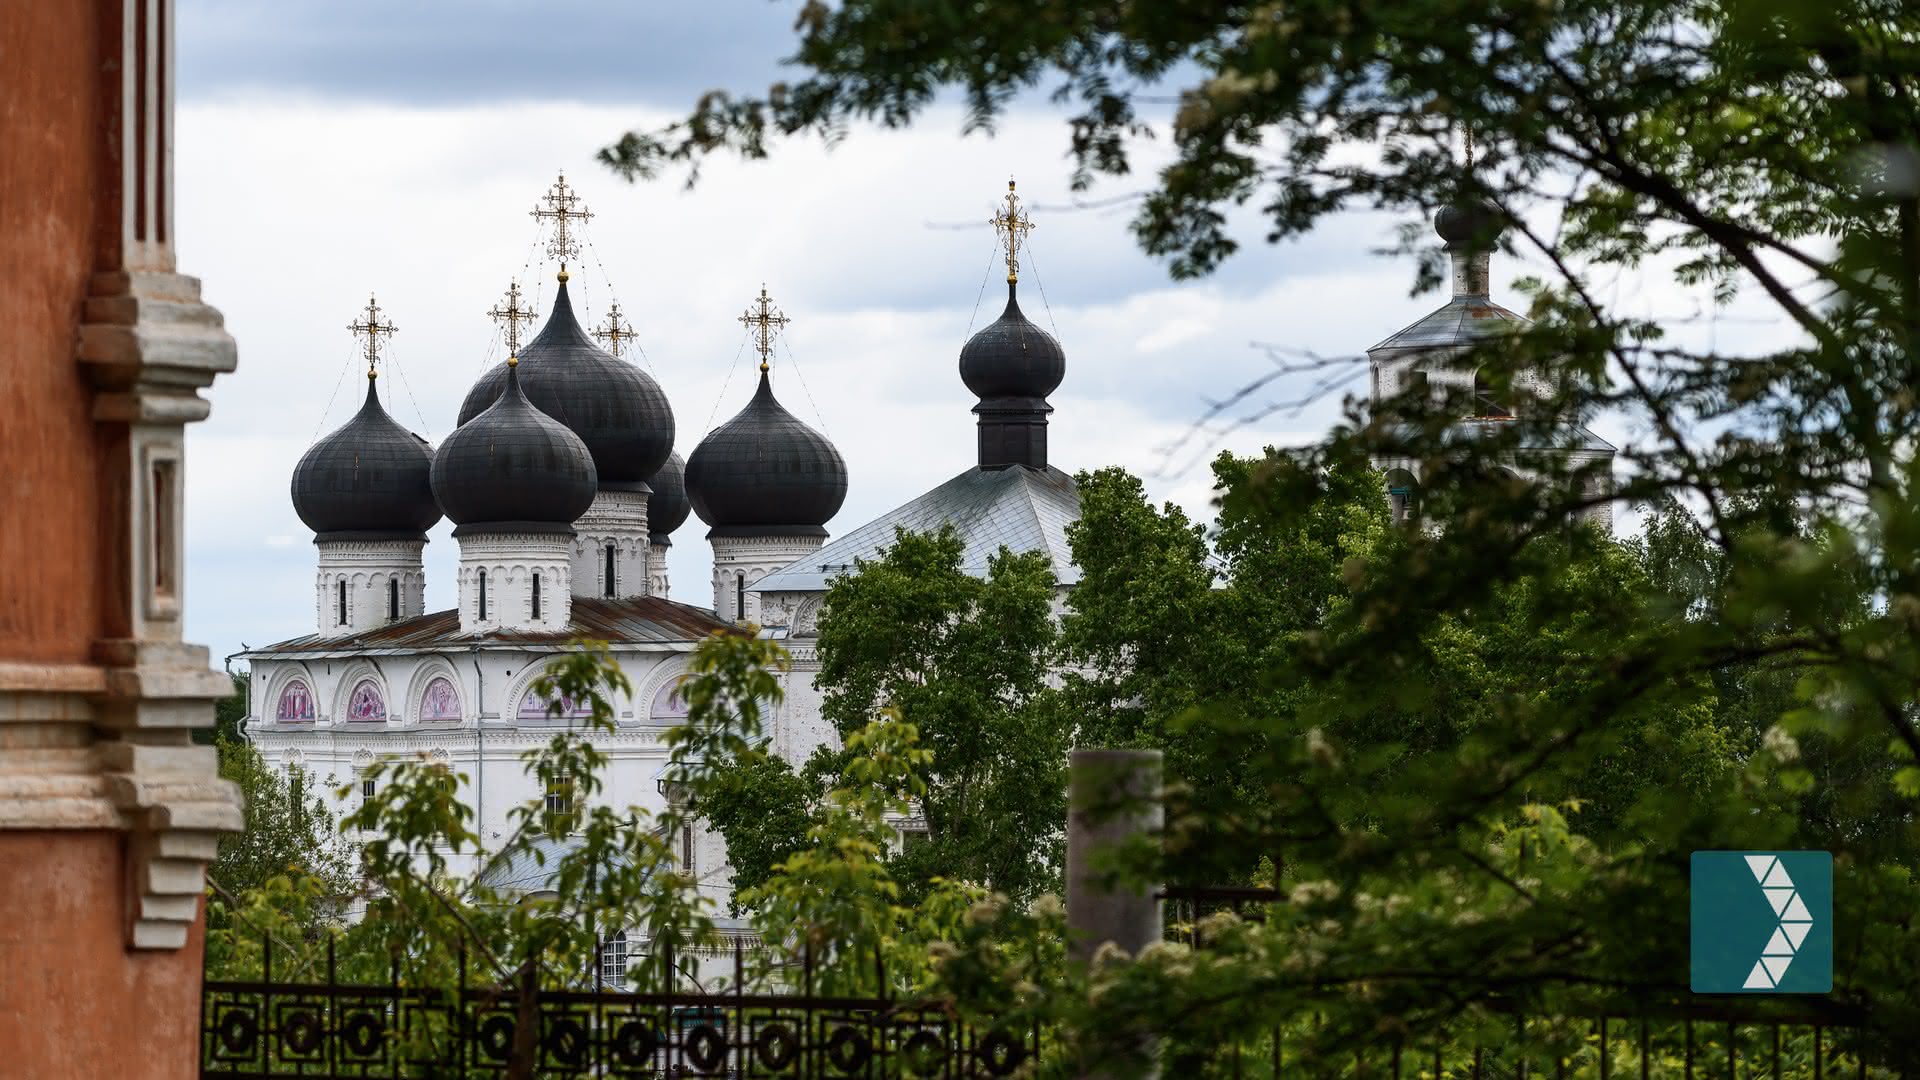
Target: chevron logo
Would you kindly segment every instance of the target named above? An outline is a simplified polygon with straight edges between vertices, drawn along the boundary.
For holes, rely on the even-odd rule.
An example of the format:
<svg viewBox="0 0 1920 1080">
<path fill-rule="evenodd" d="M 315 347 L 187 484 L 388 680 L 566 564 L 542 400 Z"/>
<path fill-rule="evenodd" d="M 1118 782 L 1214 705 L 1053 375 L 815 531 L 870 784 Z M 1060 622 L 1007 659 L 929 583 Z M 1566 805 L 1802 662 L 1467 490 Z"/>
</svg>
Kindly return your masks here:
<svg viewBox="0 0 1920 1080">
<path fill-rule="evenodd" d="M 1700 993 L 1823 993 L 1831 988 L 1832 924 L 1831 856 L 1824 852 L 1695 852 L 1692 859 L 1691 894 L 1692 988 Z"/>
</svg>

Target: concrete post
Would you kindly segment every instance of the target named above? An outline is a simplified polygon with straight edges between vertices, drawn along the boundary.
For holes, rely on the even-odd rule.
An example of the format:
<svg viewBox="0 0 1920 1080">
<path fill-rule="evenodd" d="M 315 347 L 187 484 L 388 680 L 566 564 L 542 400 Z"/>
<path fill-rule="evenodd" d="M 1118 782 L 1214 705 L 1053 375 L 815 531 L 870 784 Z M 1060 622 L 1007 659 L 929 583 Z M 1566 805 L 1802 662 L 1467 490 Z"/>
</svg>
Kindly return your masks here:
<svg viewBox="0 0 1920 1080">
<path fill-rule="evenodd" d="M 1111 943 L 1136 958 L 1145 947 L 1162 940 L 1163 919 L 1157 884 L 1115 881 L 1113 855 L 1142 836 L 1157 837 L 1163 827 L 1162 754 L 1158 750 L 1074 750 L 1070 753 L 1066 880 L 1069 961 L 1084 968 L 1103 944 Z M 1081 1073 L 1082 1080 L 1106 1080 L 1121 1076 L 1153 1080 L 1158 1077 L 1155 1040 L 1147 1039 L 1132 1047 L 1111 1047 L 1097 1051 L 1093 1070 Z"/>
<path fill-rule="evenodd" d="M 1133 955 L 1162 937 L 1162 912 L 1155 885 L 1112 882 L 1111 854 L 1138 836 L 1157 834 L 1164 824 L 1161 797 L 1162 756 L 1160 751 L 1084 749 L 1070 752 L 1066 881 L 1070 955 L 1077 963 L 1087 963 L 1102 943 L 1111 942 Z"/>
</svg>

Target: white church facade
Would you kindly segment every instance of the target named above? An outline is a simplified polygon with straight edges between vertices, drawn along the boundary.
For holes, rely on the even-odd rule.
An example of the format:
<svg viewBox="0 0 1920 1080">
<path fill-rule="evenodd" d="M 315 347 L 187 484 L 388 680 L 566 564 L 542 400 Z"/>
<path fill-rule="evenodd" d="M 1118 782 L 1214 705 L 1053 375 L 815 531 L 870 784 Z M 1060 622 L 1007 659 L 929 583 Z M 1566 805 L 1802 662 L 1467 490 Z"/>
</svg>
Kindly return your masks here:
<svg viewBox="0 0 1920 1080">
<path fill-rule="evenodd" d="M 835 539 L 826 530 L 848 491 L 848 466 L 834 446 L 783 408 L 772 390 L 766 342 L 782 322 L 764 291 L 745 320 L 761 337 L 759 382 L 747 406 L 679 458 L 673 407 L 654 379 L 602 346 L 575 319 L 566 283 L 568 193 L 556 184 L 558 292 L 542 330 L 520 348 L 513 302 L 508 303 L 509 359 L 485 373 L 466 395 L 455 430 L 433 448 L 382 409 L 374 360 L 383 327 L 373 304 L 358 328 L 368 340 L 368 394 L 358 415 L 309 449 L 292 477 L 293 505 L 315 535 L 315 632 L 243 653 L 252 673 L 246 732 L 269 761 L 353 786 L 347 803 L 364 795 L 367 768 L 380 759 L 423 754 L 467 778 L 461 790 L 483 842 L 495 851 L 511 837 L 509 811 L 534 799 L 572 797 L 527 777 L 521 757 L 570 720 L 571 703 L 551 703 L 530 688 L 549 660 L 579 638 L 606 642 L 633 687 L 614 703 L 616 730 L 593 737 L 612 762 L 603 795 L 611 805 L 663 809 L 664 730 L 685 715 L 675 692 L 697 643 L 716 631 L 750 625 L 781 641 L 795 660 L 768 732 L 776 752 L 798 764 L 834 735 L 821 719 L 815 644 L 823 597 L 832 579 L 884 550 L 901 527 L 923 532 L 951 524 L 965 543 L 965 567 L 980 574 L 1000 548 L 1047 553 L 1062 596 L 1079 580 L 1065 537 L 1080 508 L 1074 480 L 1049 459 L 1048 400 L 1067 372 L 1062 346 L 1020 311 L 1017 255 L 1026 221 L 1010 188 L 999 224 L 1007 240 L 1008 298 L 1002 315 L 961 347 L 958 374 L 977 401 L 977 460 L 923 495 Z M 1371 353 L 1376 398 L 1490 330 L 1447 314 L 1452 307 L 1485 305 L 1485 254 L 1441 229 L 1462 267 L 1451 302 Z M 692 603 L 670 597 L 664 556 L 675 532 L 697 513 L 712 549 L 711 595 Z M 421 555 L 428 529 L 445 516 L 460 548 L 455 609 L 427 613 Z M 706 893 L 722 906 L 730 893 L 724 846 L 715 835 L 672 838 Z M 1583 432 L 1580 452 L 1610 463 L 1613 448 Z M 482 858 L 451 866 L 456 874 L 480 874 Z"/>
</svg>

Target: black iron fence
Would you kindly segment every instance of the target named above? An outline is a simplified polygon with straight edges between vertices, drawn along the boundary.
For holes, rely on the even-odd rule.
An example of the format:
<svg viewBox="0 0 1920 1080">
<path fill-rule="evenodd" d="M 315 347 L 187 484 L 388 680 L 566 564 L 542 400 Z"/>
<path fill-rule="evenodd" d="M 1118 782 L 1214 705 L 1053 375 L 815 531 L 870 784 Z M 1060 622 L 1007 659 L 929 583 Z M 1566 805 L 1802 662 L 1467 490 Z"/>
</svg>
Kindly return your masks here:
<svg viewBox="0 0 1920 1080">
<path fill-rule="evenodd" d="M 271 942 L 266 943 L 260 980 L 206 982 L 201 1005 L 202 1077 L 212 1080 L 297 1076 L 318 1079 L 604 1077 L 631 1080 L 689 1077 L 757 1078 L 995 1078 L 1015 1075 L 1037 1055 L 1040 1035 L 1032 1026 L 976 1028 L 937 1005 L 888 999 L 817 996 L 805 992 L 811 972 L 801 971 L 802 992 L 787 995 L 734 992 L 668 993 L 541 989 L 530 974 L 512 987 L 469 987 L 464 957 L 455 989 L 407 987 L 395 971 L 386 984 L 340 984 L 330 947 L 323 978 L 313 981 L 276 981 Z"/>
</svg>

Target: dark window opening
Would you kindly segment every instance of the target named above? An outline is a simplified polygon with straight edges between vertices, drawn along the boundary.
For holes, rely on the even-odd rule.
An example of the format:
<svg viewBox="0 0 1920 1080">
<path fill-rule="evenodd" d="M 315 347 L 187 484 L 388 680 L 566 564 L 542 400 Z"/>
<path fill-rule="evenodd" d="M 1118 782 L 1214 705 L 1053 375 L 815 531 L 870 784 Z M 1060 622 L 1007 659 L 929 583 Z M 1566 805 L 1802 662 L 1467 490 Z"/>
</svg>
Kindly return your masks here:
<svg viewBox="0 0 1920 1080">
<path fill-rule="evenodd" d="M 605 560 L 604 579 L 604 594 L 608 599 L 617 596 L 616 561 L 616 546 L 610 543 L 606 547 L 604 555 Z"/>
<path fill-rule="evenodd" d="M 1513 417 L 1510 409 L 1497 399 L 1488 383 L 1476 372 L 1474 383 L 1474 400 L 1475 416 L 1483 418 L 1499 418 L 1504 419 Z"/>
<path fill-rule="evenodd" d="M 1416 369 L 1407 371 L 1405 378 L 1405 393 L 1410 396 L 1424 398 L 1428 393 L 1428 372 Z"/>
<path fill-rule="evenodd" d="M 478 620 L 485 621 L 488 616 L 487 577 L 485 570 L 479 570 L 478 575 Z"/>
<path fill-rule="evenodd" d="M 745 622 L 744 589 L 744 573 L 736 573 L 736 594 L 735 598 L 736 606 L 735 614 L 737 622 Z"/>
<path fill-rule="evenodd" d="M 347 584 L 345 580 L 341 580 L 336 583 L 337 613 L 337 624 L 346 625 L 348 621 L 348 609 Z"/>
<path fill-rule="evenodd" d="M 401 615 L 400 582 L 396 579 L 389 579 L 389 620 L 398 620 Z"/>
<path fill-rule="evenodd" d="M 531 618 L 535 621 L 541 620 L 541 580 L 539 572 L 533 572 L 531 580 Z"/>
</svg>

